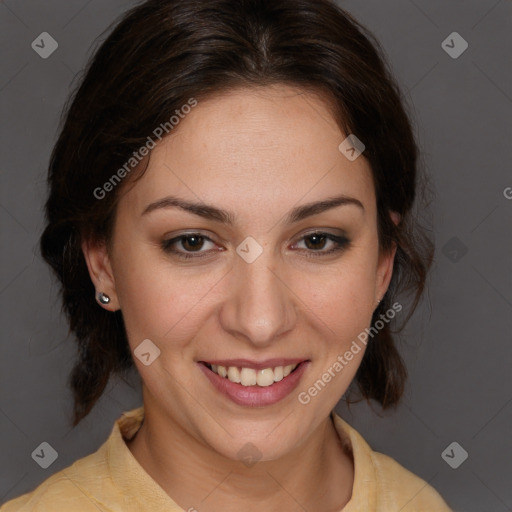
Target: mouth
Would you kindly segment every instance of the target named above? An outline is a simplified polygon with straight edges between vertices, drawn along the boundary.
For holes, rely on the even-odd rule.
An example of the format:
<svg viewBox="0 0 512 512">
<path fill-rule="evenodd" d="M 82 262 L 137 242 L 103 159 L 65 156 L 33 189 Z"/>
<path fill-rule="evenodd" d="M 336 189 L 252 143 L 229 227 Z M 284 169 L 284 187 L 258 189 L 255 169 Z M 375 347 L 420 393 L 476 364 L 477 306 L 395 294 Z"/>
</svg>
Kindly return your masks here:
<svg viewBox="0 0 512 512">
<path fill-rule="evenodd" d="M 310 361 L 302 359 L 278 359 L 257 363 L 245 360 L 215 361 L 198 361 L 198 366 L 216 390 L 239 405 L 248 406 L 262 406 L 271 405 L 281 400 L 290 394 L 297 386 Z"/>
<path fill-rule="evenodd" d="M 281 381 L 296 370 L 300 363 L 290 364 L 284 366 L 282 365 L 257 369 L 251 367 L 241 366 L 227 366 L 207 363 L 203 363 L 209 369 L 221 377 L 227 379 L 233 383 L 240 384 L 245 387 L 252 386 L 267 387 Z"/>
</svg>

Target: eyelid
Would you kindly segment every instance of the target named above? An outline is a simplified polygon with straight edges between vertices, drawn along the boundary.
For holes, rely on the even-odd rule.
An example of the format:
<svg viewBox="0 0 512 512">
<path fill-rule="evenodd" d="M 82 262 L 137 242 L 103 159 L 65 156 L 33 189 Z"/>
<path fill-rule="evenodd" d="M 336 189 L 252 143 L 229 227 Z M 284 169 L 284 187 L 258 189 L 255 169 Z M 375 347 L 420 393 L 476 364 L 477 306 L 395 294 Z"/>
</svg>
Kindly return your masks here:
<svg viewBox="0 0 512 512">
<path fill-rule="evenodd" d="M 300 249 L 300 252 L 305 253 L 306 257 L 313 257 L 311 258 L 324 257 L 338 253 L 339 253 L 347 249 L 351 245 L 351 241 L 344 232 L 338 235 L 331 232 L 326 229 L 320 229 L 322 228 L 309 231 L 301 234 L 297 242 L 292 245 L 294 246 L 313 235 L 317 235 L 325 237 L 329 241 L 334 244 L 334 248 L 327 250 L 319 250 L 317 251 L 305 249 Z"/>
<path fill-rule="evenodd" d="M 329 235 L 348 238 L 348 235 L 346 231 L 340 228 L 316 227 L 314 228 L 310 228 L 302 232 L 298 235 L 300 239 L 309 235 L 320 234 Z"/>
<path fill-rule="evenodd" d="M 315 234 L 330 235 L 334 237 L 344 238 L 348 239 L 348 236 L 345 230 L 338 228 L 332 228 L 314 227 L 302 232 L 292 239 L 296 238 L 298 241 L 306 237 Z M 199 229 L 191 229 L 184 231 L 180 231 L 176 234 L 170 233 L 163 236 L 165 242 L 176 241 L 183 237 L 195 235 L 199 236 L 214 243 L 222 243 L 215 241 L 216 236 L 212 236 L 210 232 Z M 333 229 L 336 233 L 332 233 Z"/>
<path fill-rule="evenodd" d="M 309 236 L 316 235 L 321 235 L 336 246 L 329 250 L 316 250 L 301 249 L 298 251 L 311 258 L 324 257 L 344 251 L 351 245 L 351 241 L 346 234 L 344 230 L 338 229 L 341 234 L 335 234 L 331 232 L 331 228 L 313 228 L 301 233 L 293 244 L 292 247 L 304 240 Z M 183 251 L 170 249 L 172 246 L 188 236 L 198 236 L 207 242 L 216 243 L 212 238 L 197 230 L 188 230 L 190 231 L 181 232 L 175 236 L 165 239 L 161 243 L 162 249 L 167 253 L 172 254 L 177 258 L 183 260 L 198 260 L 209 257 L 212 252 L 220 252 L 223 250 L 191 251 Z"/>
<path fill-rule="evenodd" d="M 207 242 L 210 242 L 217 245 L 217 243 L 210 236 L 203 233 L 197 230 L 190 230 L 192 231 L 181 232 L 176 235 L 172 235 L 164 238 L 161 243 L 162 247 L 170 247 L 179 242 L 179 241 L 188 237 L 196 236 L 200 237 Z M 168 252 L 172 252 L 182 254 L 193 254 L 193 252 L 179 251 L 172 251 L 168 248 Z M 209 251 L 198 251 L 197 254 L 209 252 L 213 252 L 211 250 Z"/>
</svg>

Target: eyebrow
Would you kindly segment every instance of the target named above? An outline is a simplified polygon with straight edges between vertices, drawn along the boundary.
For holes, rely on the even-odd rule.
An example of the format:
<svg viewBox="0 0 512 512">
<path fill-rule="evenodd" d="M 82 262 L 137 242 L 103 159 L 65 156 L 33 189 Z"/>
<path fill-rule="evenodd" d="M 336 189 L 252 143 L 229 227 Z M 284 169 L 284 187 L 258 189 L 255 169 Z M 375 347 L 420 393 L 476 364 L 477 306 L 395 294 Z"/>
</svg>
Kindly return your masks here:
<svg viewBox="0 0 512 512">
<path fill-rule="evenodd" d="M 176 207 L 198 216 L 224 224 L 231 226 L 236 223 L 236 216 L 231 212 L 203 203 L 196 203 L 174 196 L 167 196 L 148 205 L 141 215 L 145 215 L 156 210 Z M 325 199 L 320 201 L 308 203 L 295 208 L 288 213 L 285 218 L 285 222 L 290 224 L 298 222 L 306 218 L 340 206 L 349 205 L 354 205 L 360 208 L 364 213 L 364 206 L 358 199 L 344 195 L 334 197 Z"/>
</svg>

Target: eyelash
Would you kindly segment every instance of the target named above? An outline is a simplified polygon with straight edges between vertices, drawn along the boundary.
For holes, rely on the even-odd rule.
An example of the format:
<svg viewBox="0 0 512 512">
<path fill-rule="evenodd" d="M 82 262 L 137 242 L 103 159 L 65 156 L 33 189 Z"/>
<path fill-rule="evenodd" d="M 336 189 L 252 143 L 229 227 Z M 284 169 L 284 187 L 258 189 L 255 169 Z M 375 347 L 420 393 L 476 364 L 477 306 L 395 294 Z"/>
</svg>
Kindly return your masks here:
<svg viewBox="0 0 512 512">
<path fill-rule="evenodd" d="M 350 246 L 350 240 L 344 236 L 339 236 L 329 233 L 319 231 L 315 231 L 307 234 L 302 237 L 300 241 L 310 237 L 317 236 L 324 237 L 337 245 L 334 248 L 328 251 L 317 251 L 305 249 L 306 253 L 306 257 L 311 258 L 325 257 L 326 256 L 343 251 Z M 214 242 L 211 239 L 199 233 L 190 233 L 185 235 L 181 235 L 172 239 L 162 241 L 161 245 L 163 250 L 168 253 L 171 253 L 180 259 L 186 260 L 199 259 L 209 257 L 209 250 L 202 253 L 181 252 L 171 248 L 174 244 L 187 238 L 198 237 L 206 241 Z"/>
</svg>

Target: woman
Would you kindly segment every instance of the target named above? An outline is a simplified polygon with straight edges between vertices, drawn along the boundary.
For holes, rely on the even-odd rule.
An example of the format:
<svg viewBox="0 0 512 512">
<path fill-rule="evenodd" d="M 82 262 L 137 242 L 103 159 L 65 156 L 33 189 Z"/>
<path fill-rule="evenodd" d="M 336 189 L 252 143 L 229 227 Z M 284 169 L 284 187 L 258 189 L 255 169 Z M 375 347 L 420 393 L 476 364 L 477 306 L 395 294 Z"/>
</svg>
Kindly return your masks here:
<svg viewBox="0 0 512 512">
<path fill-rule="evenodd" d="M 71 379 L 75 400 L 74 426 L 88 414 L 104 390 L 110 376 L 136 365 L 142 380 L 143 406 L 121 416 L 102 448 L 46 480 L 32 492 L 10 501 L 1 510 L 235 511 L 450 511 L 448 505 L 432 487 L 387 456 L 373 451 L 356 430 L 334 413 L 335 406 L 354 380 L 364 398 L 377 400 L 384 409 L 399 404 L 407 373 L 390 334 L 389 322 L 402 308 L 395 295 L 406 290 L 415 292 L 411 313 L 421 297 L 433 250 L 411 215 L 417 186 L 417 148 L 401 97 L 373 38 L 351 17 L 326 0 L 148 0 L 128 12 L 97 51 L 69 107 L 50 162 L 47 225 L 41 240 L 42 254 L 61 280 L 64 306 L 81 351 Z"/>
</svg>

